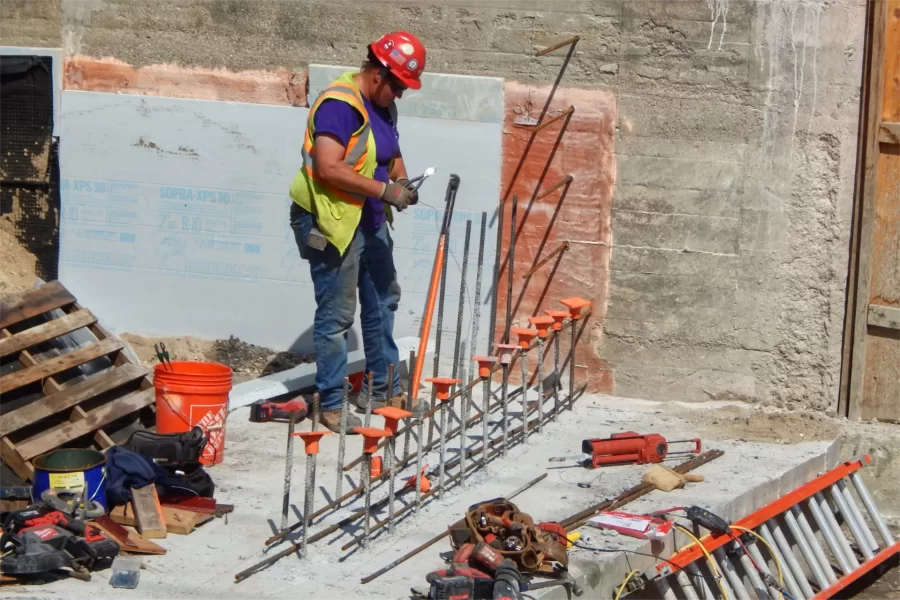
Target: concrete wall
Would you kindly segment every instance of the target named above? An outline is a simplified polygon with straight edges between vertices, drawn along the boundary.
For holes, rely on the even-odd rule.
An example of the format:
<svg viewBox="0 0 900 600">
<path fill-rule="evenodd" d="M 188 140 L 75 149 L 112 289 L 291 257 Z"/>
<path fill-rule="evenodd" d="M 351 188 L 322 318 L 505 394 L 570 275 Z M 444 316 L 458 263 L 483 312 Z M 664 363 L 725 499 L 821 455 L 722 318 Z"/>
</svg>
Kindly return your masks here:
<svg viewBox="0 0 900 600">
<path fill-rule="evenodd" d="M 554 239 L 584 239 L 592 251 L 568 252 L 557 270 L 563 294 L 573 290 L 594 300 L 597 317 L 589 336 L 597 355 L 578 358 L 600 388 L 628 396 L 696 400 L 734 398 L 830 408 L 836 401 L 863 40 L 864 2 L 856 0 L 754 1 L 724 0 L 450 0 L 446 2 L 314 0 L 4 0 L 2 7 L 2 35 L 5 45 L 62 46 L 69 55 L 116 58 L 135 74 L 112 87 L 121 92 L 165 62 L 200 93 L 244 93 L 244 81 L 266 80 L 274 102 L 298 103 L 296 91 L 308 63 L 357 64 L 369 39 L 401 26 L 419 34 L 429 47 L 429 71 L 498 76 L 507 79 L 506 113 L 539 115 L 539 99 L 560 70 L 565 50 L 537 60 L 533 51 L 572 34 L 582 36 L 552 108 L 563 109 L 566 96 L 579 98 L 576 114 L 596 123 L 566 133 L 563 154 L 537 154 L 525 162 L 523 172 L 540 173 L 548 162 L 559 173 L 572 172 L 581 188 L 554 227 Z M 526 234 L 517 246 L 516 271 L 528 269 L 539 246 Z M 514 162 L 521 147 L 513 121 L 507 118 L 503 164 Z M 536 298 L 546 286 L 546 274 L 532 278 L 522 296 Z M 103 81 L 73 77 L 68 86 L 87 90 Z M 541 303 L 523 301 L 515 318 L 521 322 Z M 192 94 L 171 83 L 154 93 Z M 507 191 L 514 184 L 503 166 Z M 599 124 L 612 117 L 608 132 Z"/>
</svg>

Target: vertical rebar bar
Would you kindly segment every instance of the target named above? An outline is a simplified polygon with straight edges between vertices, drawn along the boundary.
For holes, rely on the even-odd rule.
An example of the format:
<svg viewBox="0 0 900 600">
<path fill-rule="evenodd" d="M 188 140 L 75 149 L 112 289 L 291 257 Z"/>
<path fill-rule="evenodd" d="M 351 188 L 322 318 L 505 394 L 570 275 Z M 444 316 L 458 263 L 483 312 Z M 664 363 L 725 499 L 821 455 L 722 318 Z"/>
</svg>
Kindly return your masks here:
<svg viewBox="0 0 900 600">
<path fill-rule="evenodd" d="M 568 407 L 570 411 L 573 408 L 574 402 L 575 374 L 575 361 L 576 339 L 576 319 L 572 318 L 571 321 L 571 335 L 570 346 L 569 369 L 569 388 Z"/>
<path fill-rule="evenodd" d="M 481 216 L 480 240 L 477 260 L 475 289 L 473 303 L 473 316 L 471 340 L 469 346 L 469 350 L 472 355 L 478 355 L 478 336 L 480 327 L 481 309 L 481 304 L 480 300 L 482 281 L 485 244 L 487 221 L 487 213 L 482 211 Z M 468 381 L 472 381 L 474 377 L 474 361 L 469 361 L 468 374 L 469 372 Z"/>
<path fill-rule="evenodd" d="M 418 512 L 421 502 L 422 452 L 422 446 L 424 430 L 423 429 L 423 419 L 421 412 L 417 419 L 417 439 L 416 462 L 416 497 L 415 512 Z"/>
<path fill-rule="evenodd" d="M 288 512 L 289 511 L 292 468 L 293 464 L 293 445 L 295 425 L 295 415 L 293 411 L 289 415 L 287 445 L 286 449 L 285 472 L 284 484 L 282 513 L 280 530 L 284 530 L 287 526 Z"/>
<path fill-rule="evenodd" d="M 523 440 L 527 439 L 528 435 L 528 406 L 527 393 L 528 389 L 527 374 L 527 352 L 523 349 L 520 356 L 521 366 L 521 376 L 522 404 L 523 410 L 522 414 L 523 426 Z"/>
<path fill-rule="evenodd" d="M 441 344 L 443 329 L 442 325 L 443 319 L 444 304 L 446 293 L 447 273 L 448 257 L 451 239 L 449 229 L 447 230 L 445 243 L 447 250 L 443 255 L 441 269 L 441 280 L 438 297 L 438 303 L 436 323 L 435 342 L 435 349 L 433 363 L 433 370 L 432 377 L 438 377 L 440 360 Z M 434 433 L 435 415 L 433 415 L 429 422 L 428 439 L 429 446 L 433 441 Z M 435 406 L 436 398 L 435 390 L 432 386 L 431 399 L 431 406 Z"/>
<path fill-rule="evenodd" d="M 445 479 L 446 438 L 447 420 L 447 403 L 442 401 L 440 412 L 440 418 L 441 422 L 439 436 L 439 486 L 438 497 L 443 496 Z"/>
<path fill-rule="evenodd" d="M 460 371 L 462 380 L 463 398 L 461 406 L 460 441 L 460 474 L 459 478 L 461 486 L 465 487 L 466 483 L 465 479 L 467 458 L 468 454 L 467 449 L 467 427 L 469 415 L 470 396 L 471 390 L 468 389 L 469 380 L 466 368 L 461 368 Z"/>
<path fill-rule="evenodd" d="M 413 374 L 413 366 L 415 363 L 415 350 L 410 350 L 408 366 L 408 391 L 405 409 L 410 412 L 414 412 L 414 408 L 412 403 L 413 399 L 411 388 L 413 384 L 412 380 Z M 404 460 L 408 458 L 410 449 L 411 427 L 406 427 L 404 443 L 403 458 Z"/>
<path fill-rule="evenodd" d="M 364 427 L 370 427 L 372 410 L 373 392 L 373 386 L 374 372 L 368 371 L 367 396 L 364 419 Z M 368 490 L 368 483 L 371 477 L 371 455 L 368 460 L 364 461 L 361 470 L 366 482 L 366 487 Z M 364 493 L 369 494 L 365 490 Z"/>
<path fill-rule="evenodd" d="M 502 366 L 501 402 L 502 406 L 503 436 L 503 456 L 507 456 L 509 445 L 509 425 L 508 400 L 509 364 L 504 362 Z"/>
<path fill-rule="evenodd" d="M 543 373 L 543 350 L 544 340 L 539 334 L 537 341 L 537 353 L 538 355 L 537 370 L 538 389 L 537 404 L 538 424 L 537 429 L 539 434 L 541 434 L 543 430 L 543 400 L 544 396 Z"/>
<path fill-rule="evenodd" d="M 337 462 L 337 475 L 335 489 L 335 498 L 341 498 L 342 494 L 344 461 L 346 445 L 346 431 L 349 408 L 349 393 L 350 387 L 349 377 L 345 377 L 342 386 L 341 412 L 340 419 L 339 444 Z"/>
<path fill-rule="evenodd" d="M 394 436 L 391 436 L 388 441 L 388 449 L 385 468 L 389 470 L 389 484 L 388 507 L 388 534 L 393 533 L 394 529 L 394 523 L 395 479 L 396 475 L 394 467 L 395 461 L 396 440 Z"/>
<path fill-rule="evenodd" d="M 499 300 L 499 289 L 500 267 L 502 241 L 504 229 L 504 220 L 505 207 L 501 203 L 498 212 L 495 252 L 494 268 L 492 280 L 492 298 L 490 316 L 490 325 L 488 347 L 488 355 L 492 355 L 494 350 L 494 342 L 496 334 L 497 308 L 497 304 Z"/>
<path fill-rule="evenodd" d="M 366 465 L 366 473 L 364 483 L 365 504 L 364 513 L 364 536 L 361 545 L 364 549 L 368 545 L 368 541 L 370 534 L 371 493 L 371 479 L 369 475 L 371 471 L 371 466 L 372 454 L 366 452 L 366 459 L 364 464 Z"/>
<path fill-rule="evenodd" d="M 488 376 L 483 378 L 482 421 L 482 456 L 487 457 L 489 440 L 489 417 L 491 388 L 491 378 Z M 484 466 L 485 471 L 487 471 L 487 462 L 485 459 Z"/>
<path fill-rule="evenodd" d="M 554 379 L 553 383 L 554 405 L 553 421 L 557 421 L 559 412 L 560 412 L 559 393 L 559 389 L 561 385 L 561 375 L 559 371 L 560 367 L 560 331 L 556 332 L 553 343 L 554 345 Z"/>
<path fill-rule="evenodd" d="M 459 368 L 460 344 L 462 337 L 463 320 L 465 309 L 465 301 L 468 257 L 469 257 L 471 230 L 472 221 L 467 219 L 465 234 L 463 255 L 461 267 L 461 273 L 459 297 L 458 302 L 458 311 L 456 327 L 456 333 L 454 345 L 454 356 L 452 368 L 452 378 L 456 379 L 459 374 L 458 370 Z M 455 383 L 451 388 L 451 393 L 456 391 Z"/>
<path fill-rule="evenodd" d="M 317 453 L 306 454 L 306 473 L 305 488 L 304 511 L 304 525 L 302 537 L 301 555 L 302 559 L 306 557 L 308 532 L 312 524 L 312 519 L 315 489 L 316 461 Z M 313 404 L 312 408 L 313 420 L 311 424 L 311 430 L 316 432 L 318 418 L 320 411 L 320 397 L 317 391 L 313 395 Z"/>
<path fill-rule="evenodd" d="M 508 273 L 506 303 L 506 315 L 503 340 L 507 345 L 510 341 L 512 318 L 512 296 L 516 238 L 516 216 L 518 199 L 517 194 L 513 193 L 510 223 L 510 246 L 508 256 L 507 275 Z"/>
</svg>

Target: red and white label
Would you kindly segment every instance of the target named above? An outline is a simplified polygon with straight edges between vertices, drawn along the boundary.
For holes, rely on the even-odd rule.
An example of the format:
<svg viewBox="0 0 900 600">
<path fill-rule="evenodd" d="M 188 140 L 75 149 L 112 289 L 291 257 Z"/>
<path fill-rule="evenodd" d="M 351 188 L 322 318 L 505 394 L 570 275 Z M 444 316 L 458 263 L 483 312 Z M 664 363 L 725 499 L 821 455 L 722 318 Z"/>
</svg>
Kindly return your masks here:
<svg viewBox="0 0 900 600">
<path fill-rule="evenodd" d="M 646 516 L 614 511 L 606 511 L 588 520 L 589 525 L 602 529 L 612 529 L 624 535 L 641 539 L 660 539 L 666 536 L 671 530 L 674 524 L 656 517 Z"/>
<path fill-rule="evenodd" d="M 201 455 L 201 459 L 213 463 L 224 450 L 225 423 L 225 419 L 227 415 L 227 407 L 224 405 L 211 405 L 201 406 L 195 405 L 191 407 L 191 421 L 195 423 L 209 436 L 209 440 Z M 202 418 L 196 421 L 195 414 L 201 411 L 205 411 Z"/>
</svg>

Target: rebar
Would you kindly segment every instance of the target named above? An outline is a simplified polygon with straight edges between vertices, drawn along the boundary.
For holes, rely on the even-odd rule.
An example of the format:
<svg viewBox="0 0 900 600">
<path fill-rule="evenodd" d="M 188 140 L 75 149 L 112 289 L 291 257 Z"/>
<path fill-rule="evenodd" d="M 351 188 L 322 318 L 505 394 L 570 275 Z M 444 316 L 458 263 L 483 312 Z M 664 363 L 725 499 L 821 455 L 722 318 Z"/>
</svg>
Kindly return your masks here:
<svg viewBox="0 0 900 600">
<path fill-rule="evenodd" d="M 567 117 L 575 112 L 575 106 L 569 106 L 558 115 L 542 121 L 532 129 L 532 132 L 535 133 L 545 128 L 555 122 L 566 117 Z"/>
<path fill-rule="evenodd" d="M 460 369 L 462 377 L 462 386 L 465 391 L 461 409 L 462 416 L 460 426 L 460 482 L 462 486 L 466 486 L 465 476 L 467 457 L 467 423 L 469 416 L 469 410 L 471 390 L 467 384 L 469 380 L 467 374 L 467 369 Z"/>
<path fill-rule="evenodd" d="M 540 57 L 550 53 L 556 50 L 576 43 L 580 40 L 580 36 L 573 36 L 573 37 L 553 45 L 540 51 L 535 54 L 535 57 Z"/>
<path fill-rule="evenodd" d="M 510 336 L 512 320 L 512 295 L 514 272 L 514 268 L 516 237 L 516 216 L 518 200 L 517 194 L 513 193 L 510 222 L 510 246 L 508 254 L 507 275 L 508 275 L 506 301 L 506 315 L 503 341 L 508 344 L 510 340 Z"/>
<path fill-rule="evenodd" d="M 522 392 L 523 420 L 523 424 L 525 427 L 525 436 L 527 439 L 528 431 L 528 421 L 526 416 L 528 412 L 528 406 L 527 393 L 528 389 L 527 374 L 527 352 L 520 352 L 521 378 L 522 382 L 521 386 Z"/>
<path fill-rule="evenodd" d="M 372 406 L 373 398 L 373 393 L 374 373 L 370 371 L 368 372 L 367 391 L 367 395 L 364 419 L 364 427 L 369 427 L 371 423 Z"/>
<path fill-rule="evenodd" d="M 499 286 L 500 268 L 501 250 L 504 228 L 504 220 L 505 207 L 501 204 L 498 211 L 498 215 L 496 235 L 494 268 L 492 280 L 492 287 L 491 291 L 492 295 L 490 317 L 490 329 L 488 335 L 488 355 L 492 355 L 494 350 L 494 341 L 496 334 L 497 308 L 497 304 L 499 300 Z"/>
<path fill-rule="evenodd" d="M 388 516 L 388 532 L 393 534 L 394 526 L 394 504 L 396 471 L 394 468 L 395 455 L 394 457 L 395 445 L 395 439 L 392 435 L 389 439 L 389 446 L 390 450 L 387 454 L 385 467 L 389 472 Z"/>
<path fill-rule="evenodd" d="M 467 277 L 467 267 L 469 255 L 472 222 L 469 218 L 466 222 L 463 256 L 461 267 L 461 272 L 459 296 L 458 301 L 458 309 L 454 347 L 454 355 L 451 378 L 456 379 L 459 375 L 459 358 L 461 349 L 460 345 L 462 337 L 463 321 L 465 309 L 465 300 Z M 455 383 L 450 390 L 454 391 L 457 389 Z"/>
<path fill-rule="evenodd" d="M 349 408 L 349 393 L 350 387 L 349 377 L 345 377 L 342 386 L 341 412 L 340 419 L 339 444 L 337 462 L 337 472 L 335 490 L 335 498 L 340 498 L 342 494 L 343 480 L 343 466 L 345 457 L 346 441 L 346 431 Z"/>
<path fill-rule="evenodd" d="M 480 325 L 481 309 L 481 304 L 480 300 L 482 281 L 485 244 L 487 221 L 487 212 L 481 212 L 481 219 L 480 238 L 476 269 L 476 279 L 473 303 L 473 313 L 472 330 L 470 348 L 470 353 L 474 355 L 478 354 L 478 337 Z M 468 377 L 468 381 L 472 381 L 474 377 L 474 362 L 469 360 Z"/>
<path fill-rule="evenodd" d="M 560 359 L 560 347 L 559 349 L 560 340 L 558 334 L 553 341 L 554 349 L 554 379 L 553 384 L 554 406 L 554 422 L 556 419 L 560 409 L 559 394 L 559 390 L 561 383 L 561 375 L 559 371 L 560 367 L 559 361 Z"/>
<path fill-rule="evenodd" d="M 541 434 L 543 430 L 543 423 L 542 419 L 543 413 L 543 399 L 544 395 L 543 372 L 543 353 L 544 339 L 539 336 L 537 340 L 537 351 L 538 355 L 537 370 L 538 390 L 537 409 L 539 418 L 538 421 L 538 434 Z M 523 381 L 523 391 L 525 384 Z"/>
<path fill-rule="evenodd" d="M 302 535 L 301 558 L 305 558 L 308 542 L 308 532 L 311 526 L 314 500 L 316 468 L 316 463 L 317 453 L 306 455 L 306 471 L 305 488 L 304 511 L 304 518 L 305 522 Z M 316 432 L 318 417 L 320 410 L 320 395 L 316 392 L 313 396 L 313 421 L 311 425 L 311 430 Z"/>
<path fill-rule="evenodd" d="M 508 398 L 509 365 L 505 363 L 501 365 L 502 373 L 501 396 L 503 429 L 503 455 L 507 456 L 509 447 L 509 423 Z"/>
<path fill-rule="evenodd" d="M 441 423 L 439 435 L 439 485 L 440 489 L 443 489 L 445 478 L 445 464 L 447 417 L 447 406 L 445 401 L 442 401 L 440 412 L 441 413 L 440 417 Z"/>
<path fill-rule="evenodd" d="M 287 527 L 287 523 L 290 500 L 290 494 L 292 474 L 293 458 L 293 446 L 295 423 L 295 414 L 292 410 L 289 415 L 287 445 L 286 450 L 285 471 L 283 497 L 282 516 L 280 529 L 283 530 Z"/>
<path fill-rule="evenodd" d="M 433 370 L 432 377 L 436 378 L 439 374 L 440 355 L 443 330 L 443 318 L 444 304 L 446 293 L 448 256 L 451 238 L 449 228 L 446 233 L 446 243 L 448 250 L 443 256 L 441 268 L 441 279 L 439 291 L 435 338 L 435 349 L 433 363 Z M 432 417 L 429 422 L 428 439 L 429 444 L 433 443 L 435 420 L 432 412 Z M 431 399 L 431 403 L 432 409 L 436 404 L 436 393 L 432 386 Z"/>
<path fill-rule="evenodd" d="M 416 463 L 416 480 L 415 489 L 416 495 L 415 510 L 418 511 L 421 501 L 421 479 L 422 475 L 421 471 L 422 467 L 422 455 L 423 421 L 424 417 L 420 416 L 416 418 L 417 436 Z"/>
<path fill-rule="evenodd" d="M 483 408 L 482 413 L 482 445 L 484 448 L 488 444 L 489 436 L 489 408 L 491 391 L 490 386 L 491 383 L 490 376 L 483 378 L 483 393 L 482 404 Z"/>
<path fill-rule="evenodd" d="M 574 394 L 575 367 L 576 333 L 576 319 L 572 318 L 570 325 L 571 336 L 570 345 L 569 368 L 569 394 L 568 403 L 571 410 Z"/>
<path fill-rule="evenodd" d="M 364 484 L 365 488 L 364 530 L 364 535 L 361 544 L 363 548 L 367 547 L 370 534 L 371 493 L 371 479 L 370 475 L 371 469 L 372 454 L 366 453 L 366 472 Z M 307 528 L 309 527 L 304 527 L 304 535 Z"/>
<path fill-rule="evenodd" d="M 570 245 L 570 241 L 564 241 L 555 249 L 537 263 L 522 275 L 522 279 L 527 279 L 533 275 L 538 270 L 558 254 L 569 249 Z"/>
<path fill-rule="evenodd" d="M 473 462 L 471 472 L 483 467 L 488 462 L 499 455 L 503 450 L 491 450 L 491 447 L 502 444 L 502 440 L 498 438 L 490 441 L 488 449 L 479 447 L 472 450 L 471 455 L 474 456 L 482 453 L 483 458 Z M 345 551 L 362 541 L 362 535 L 350 540 L 340 550 Z M 513 431 L 513 436 L 517 439 L 521 437 L 524 442 L 525 436 L 524 423 Z M 437 487 L 423 494 L 423 498 L 434 496 L 440 497 L 442 493 L 442 489 Z M 386 519 L 375 524 L 372 528 L 372 533 L 383 528 L 387 523 Z M 449 477 L 446 483 L 448 486 L 453 483 L 460 477 L 458 473 Z M 406 505 L 397 512 L 398 517 L 411 509 L 411 505 Z M 458 463 L 458 458 L 448 464 L 449 468 L 454 468 Z"/>
<path fill-rule="evenodd" d="M 411 389 L 412 385 L 412 367 L 415 361 L 415 351 L 410 349 L 408 375 L 408 389 Z M 411 435 L 411 427 L 406 427 L 403 456 L 405 457 L 409 456 L 410 441 Z M 409 412 L 414 412 L 413 401 L 413 395 L 408 390 L 405 409 Z"/>
</svg>

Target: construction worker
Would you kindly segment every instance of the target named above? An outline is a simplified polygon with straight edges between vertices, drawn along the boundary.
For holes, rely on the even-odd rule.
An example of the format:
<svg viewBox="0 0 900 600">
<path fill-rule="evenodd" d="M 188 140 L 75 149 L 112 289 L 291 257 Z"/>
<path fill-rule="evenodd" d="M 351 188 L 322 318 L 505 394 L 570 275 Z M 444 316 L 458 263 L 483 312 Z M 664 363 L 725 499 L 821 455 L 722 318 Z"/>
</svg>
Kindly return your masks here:
<svg viewBox="0 0 900 600">
<path fill-rule="evenodd" d="M 313 334 L 317 368 L 316 386 L 321 402 L 321 422 L 332 431 L 339 431 L 343 380 L 347 373 L 347 334 L 354 321 L 358 289 L 366 371 L 374 374 L 372 408 L 388 405 L 404 407 L 399 369 L 395 369 L 393 385 L 387 381 L 388 365 L 400 365 L 398 348 L 393 338 L 394 315 L 401 297 L 392 252 L 393 244 L 389 230 L 395 209 L 399 212 L 418 201 L 417 193 L 407 188 L 408 176 L 400 149 L 395 101 L 408 89 L 419 89 L 426 53 L 423 44 L 411 33 L 399 31 L 387 34 L 368 46 L 368 57 L 359 72 L 345 72 L 323 90 L 310 109 L 303 148 L 303 162 L 290 187 L 291 200 L 290 221 L 302 259 L 309 262 L 316 303 Z M 368 401 L 366 382 L 356 402 L 361 411 Z M 348 415 L 346 433 L 362 424 L 357 416 Z M 393 398 L 387 398 L 389 388 L 395 391 Z"/>
</svg>

